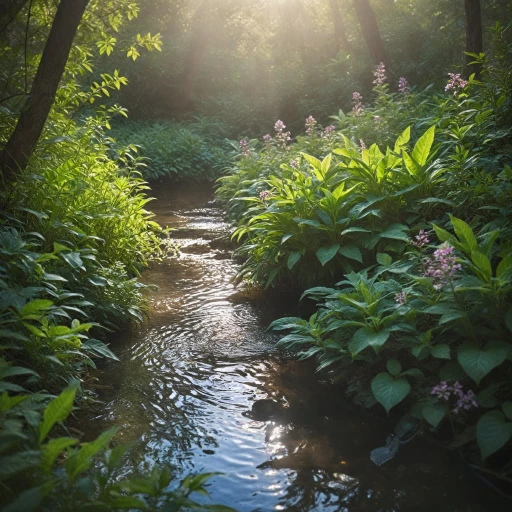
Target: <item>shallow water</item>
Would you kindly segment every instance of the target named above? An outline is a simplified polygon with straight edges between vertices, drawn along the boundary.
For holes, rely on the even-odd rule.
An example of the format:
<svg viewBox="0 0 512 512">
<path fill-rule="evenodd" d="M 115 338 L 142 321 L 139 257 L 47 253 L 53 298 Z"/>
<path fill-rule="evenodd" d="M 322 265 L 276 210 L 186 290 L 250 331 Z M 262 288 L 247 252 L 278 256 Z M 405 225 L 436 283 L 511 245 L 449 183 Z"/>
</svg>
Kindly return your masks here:
<svg viewBox="0 0 512 512">
<path fill-rule="evenodd" d="M 231 258 L 228 228 L 221 210 L 211 202 L 212 192 L 209 187 L 157 186 L 152 193 L 159 199 L 151 204 L 158 222 L 176 229 L 172 236 L 181 244 L 181 255 L 153 265 L 143 277 L 160 288 L 152 297 L 150 318 L 139 328 L 116 336 L 112 341 L 121 363 L 109 363 L 97 373 L 103 389 L 98 392 L 101 402 L 89 411 L 90 417 L 80 425 L 89 438 L 108 426 L 119 426 L 118 441 L 138 441 L 133 465 L 150 467 L 157 462 L 173 465 L 178 478 L 191 472 L 216 471 L 224 473 L 210 481 L 211 501 L 231 506 L 242 512 L 279 510 L 302 511 L 451 511 L 501 511 L 491 500 L 488 490 L 466 470 L 454 454 L 418 438 L 404 447 L 395 458 L 379 469 L 368 459 L 371 449 L 381 446 L 394 427 L 383 416 L 362 410 L 346 399 L 340 389 L 319 379 L 310 362 L 297 362 L 275 351 L 275 336 L 265 330 L 272 320 L 284 315 L 295 315 L 294 305 L 284 297 L 271 299 L 235 289 L 231 282 L 239 266 Z M 272 421 L 255 421 L 243 415 L 256 399 L 272 398 L 283 403 L 284 411 Z"/>
</svg>

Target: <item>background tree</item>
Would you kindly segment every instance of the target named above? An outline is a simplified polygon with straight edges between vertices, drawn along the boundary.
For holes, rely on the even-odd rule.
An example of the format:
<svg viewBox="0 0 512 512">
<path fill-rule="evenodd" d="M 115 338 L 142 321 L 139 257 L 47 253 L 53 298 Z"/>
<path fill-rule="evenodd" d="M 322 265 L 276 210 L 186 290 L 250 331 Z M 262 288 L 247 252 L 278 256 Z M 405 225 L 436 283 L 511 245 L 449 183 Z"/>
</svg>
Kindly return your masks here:
<svg viewBox="0 0 512 512">
<path fill-rule="evenodd" d="M 374 12 L 368 0 L 354 0 L 354 5 L 359 24 L 371 58 L 374 63 L 386 62 L 386 56 L 376 17 Z"/>
<path fill-rule="evenodd" d="M 0 155 L 0 165 L 2 169 L 4 182 L 9 182 L 13 180 L 17 170 L 23 170 L 33 152 L 40 137 L 54 101 L 56 92 L 66 65 L 73 40 L 79 24 L 89 0 L 61 0 L 58 7 L 30 92 L 25 108 L 19 118 L 15 128 Z"/>
<path fill-rule="evenodd" d="M 470 53 L 479 54 L 483 51 L 483 41 L 482 30 L 481 11 L 480 0 L 465 0 L 465 21 L 466 47 L 465 51 Z M 480 72 L 480 66 L 477 64 L 469 64 L 475 59 L 467 54 L 465 56 L 465 72 L 467 77 L 474 72 L 478 76 Z"/>
</svg>

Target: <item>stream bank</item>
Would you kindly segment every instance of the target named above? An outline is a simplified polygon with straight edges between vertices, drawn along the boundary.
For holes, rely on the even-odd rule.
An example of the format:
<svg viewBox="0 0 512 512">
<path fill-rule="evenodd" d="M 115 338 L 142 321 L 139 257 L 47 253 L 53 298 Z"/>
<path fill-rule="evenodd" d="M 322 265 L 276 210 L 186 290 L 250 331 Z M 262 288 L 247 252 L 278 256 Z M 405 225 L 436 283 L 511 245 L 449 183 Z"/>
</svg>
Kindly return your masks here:
<svg viewBox="0 0 512 512">
<path fill-rule="evenodd" d="M 108 362 L 100 371 L 100 400 L 82 426 L 88 439 L 107 427 L 119 426 L 118 441 L 136 441 L 135 456 L 128 469 L 169 463 L 176 468 L 177 479 L 191 472 L 222 472 L 210 484 L 211 502 L 226 504 L 242 512 L 278 510 L 307 511 L 495 511 L 488 491 L 470 474 L 455 454 L 419 438 L 408 445 L 392 460 L 379 469 L 369 459 L 370 450 L 383 445 L 394 424 L 349 402 L 340 388 L 323 380 L 314 372 L 314 364 L 288 358 L 274 349 L 277 336 L 265 330 L 271 321 L 282 316 L 296 314 L 294 301 L 275 299 L 235 289 L 232 282 L 239 266 L 231 257 L 233 247 L 229 241 L 229 227 L 220 208 L 212 202 L 212 187 L 195 185 L 161 186 L 152 191 L 157 200 L 149 204 L 160 224 L 174 228 L 173 237 L 181 247 L 181 255 L 151 265 L 143 279 L 160 287 L 151 297 L 151 312 L 145 324 L 118 334 L 110 341 L 121 362 Z M 257 421 L 245 415 L 259 399 L 272 399 L 282 404 L 282 411 L 269 421 Z"/>
</svg>

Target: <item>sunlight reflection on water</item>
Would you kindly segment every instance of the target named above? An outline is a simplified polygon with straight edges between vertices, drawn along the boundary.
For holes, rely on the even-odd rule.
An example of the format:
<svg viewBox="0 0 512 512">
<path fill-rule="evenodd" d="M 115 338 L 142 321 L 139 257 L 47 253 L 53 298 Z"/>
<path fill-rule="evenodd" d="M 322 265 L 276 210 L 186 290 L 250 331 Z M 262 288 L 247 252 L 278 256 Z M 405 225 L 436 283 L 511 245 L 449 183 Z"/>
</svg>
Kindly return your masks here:
<svg viewBox="0 0 512 512">
<path fill-rule="evenodd" d="M 340 389 L 319 380 L 311 364 L 284 358 L 274 351 L 275 336 L 265 330 L 270 321 L 284 314 L 297 314 L 291 305 L 235 289 L 231 282 L 238 265 L 231 259 L 228 228 L 220 209 L 210 203 L 211 190 L 195 186 L 187 188 L 157 189 L 159 200 L 151 204 L 159 222 L 177 229 L 172 234 L 183 248 L 181 255 L 153 265 L 144 275 L 145 281 L 157 284 L 160 290 L 151 296 L 151 317 L 135 331 L 118 334 L 115 341 L 121 363 L 109 363 L 100 374 L 101 381 L 111 383 L 114 389 L 101 391 L 102 402 L 88 418 L 88 435 L 92 436 L 107 426 L 119 425 L 118 441 L 137 440 L 138 459 L 131 461 L 134 466 L 145 467 L 165 463 L 175 466 L 178 477 L 193 471 L 219 471 L 225 474 L 215 478 L 210 487 L 212 501 L 232 506 L 241 512 L 280 510 L 303 511 L 448 511 L 485 510 L 479 506 L 482 491 L 466 479 L 463 470 L 449 453 L 419 440 L 383 468 L 376 468 L 369 460 L 370 450 L 383 444 L 393 425 L 367 413 L 345 399 Z M 270 422 L 255 421 L 242 415 L 254 401 L 262 398 L 271 398 L 283 403 L 283 413 Z"/>
</svg>

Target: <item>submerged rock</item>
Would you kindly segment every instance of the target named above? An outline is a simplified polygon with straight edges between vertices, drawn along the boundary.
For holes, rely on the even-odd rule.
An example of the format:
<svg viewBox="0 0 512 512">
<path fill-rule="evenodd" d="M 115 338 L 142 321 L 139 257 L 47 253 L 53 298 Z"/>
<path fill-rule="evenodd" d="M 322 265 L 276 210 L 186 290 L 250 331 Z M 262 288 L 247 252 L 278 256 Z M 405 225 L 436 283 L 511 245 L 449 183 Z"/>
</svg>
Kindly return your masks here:
<svg viewBox="0 0 512 512">
<path fill-rule="evenodd" d="M 266 421 L 274 418 L 280 414 L 283 410 L 282 405 L 278 402 L 274 400 L 270 399 L 261 399 L 255 401 L 252 406 L 251 411 L 242 414 L 246 416 L 258 421 Z"/>
</svg>

